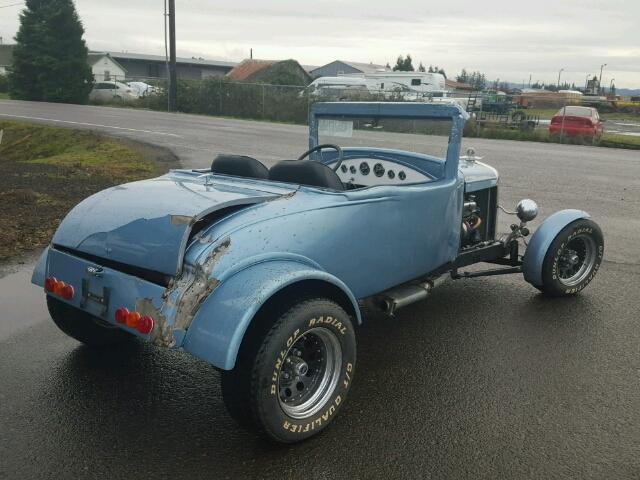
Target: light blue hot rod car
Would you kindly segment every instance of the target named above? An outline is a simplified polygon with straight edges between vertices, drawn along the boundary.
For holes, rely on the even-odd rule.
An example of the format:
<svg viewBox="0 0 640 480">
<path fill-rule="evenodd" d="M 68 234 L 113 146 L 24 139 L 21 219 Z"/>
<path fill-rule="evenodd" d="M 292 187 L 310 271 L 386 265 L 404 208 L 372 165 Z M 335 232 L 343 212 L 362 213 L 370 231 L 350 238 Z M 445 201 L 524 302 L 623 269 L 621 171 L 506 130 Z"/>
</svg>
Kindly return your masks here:
<svg viewBox="0 0 640 480">
<path fill-rule="evenodd" d="M 355 326 L 362 324 L 361 306 L 364 301 L 390 313 L 424 298 L 445 279 L 517 273 L 545 294 L 559 296 L 577 294 L 594 278 L 603 257 L 603 237 L 599 228 L 583 210 L 564 210 L 549 216 L 529 239 L 524 255 L 520 250 L 529 235 L 527 223 L 535 218 L 538 206 L 531 200 L 522 200 L 512 213 L 518 217 L 507 234 L 496 235 L 498 172 L 478 160 L 472 151 L 459 155 L 466 113 L 454 104 L 340 102 L 315 104 L 310 112 L 309 150 L 296 160 L 282 160 L 268 169 L 255 158 L 233 155 L 219 155 L 208 170 L 176 170 L 158 178 L 113 187 L 87 198 L 68 213 L 36 266 L 32 282 L 44 287 L 51 317 L 63 332 L 90 346 L 103 347 L 141 339 L 163 347 L 180 348 L 220 369 L 224 401 L 233 418 L 278 442 L 298 442 L 326 428 L 344 404 L 354 378 L 356 361 Z M 463 270 L 467 265 L 493 263 L 493 268 Z"/>
</svg>

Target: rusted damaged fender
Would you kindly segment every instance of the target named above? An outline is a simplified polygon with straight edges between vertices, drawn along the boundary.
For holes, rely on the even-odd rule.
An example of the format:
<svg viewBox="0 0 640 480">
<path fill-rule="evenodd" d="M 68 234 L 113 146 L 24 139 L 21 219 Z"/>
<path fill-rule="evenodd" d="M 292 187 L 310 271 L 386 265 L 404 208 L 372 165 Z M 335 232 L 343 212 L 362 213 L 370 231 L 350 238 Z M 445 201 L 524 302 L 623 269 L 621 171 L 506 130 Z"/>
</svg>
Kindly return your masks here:
<svg viewBox="0 0 640 480">
<path fill-rule="evenodd" d="M 276 293 L 285 287 L 304 280 L 315 280 L 325 282 L 341 289 L 351 302 L 358 323 L 362 323 L 357 300 L 345 284 L 329 273 L 311 265 L 288 259 L 262 259 L 258 258 L 227 278 L 222 278 L 219 284 L 201 306 L 195 316 L 186 334 L 182 347 L 188 352 L 219 368 L 227 370 L 233 369 L 243 336 L 255 315 L 263 304 Z"/>
</svg>

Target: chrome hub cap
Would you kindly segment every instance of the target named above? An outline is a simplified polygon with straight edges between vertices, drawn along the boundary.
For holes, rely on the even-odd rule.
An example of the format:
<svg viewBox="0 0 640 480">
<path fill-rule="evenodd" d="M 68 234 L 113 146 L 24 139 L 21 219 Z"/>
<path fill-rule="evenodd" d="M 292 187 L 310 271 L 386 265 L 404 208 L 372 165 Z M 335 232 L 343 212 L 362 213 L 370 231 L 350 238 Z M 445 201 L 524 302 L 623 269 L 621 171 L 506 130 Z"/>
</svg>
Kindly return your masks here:
<svg viewBox="0 0 640 480">
<path fill-rule="evenodd" d="M 337 384 L 342 366 L 342 352 L 338 338 L 332 331 L 325 328 L 313 328 L 296 340 L 286 353 L 278 379 L 279 401 L 281 407 L 286 414 L 294 418 L 305 418 L 316 413 L 322 408 L 334 391 Z"/>
<path fill-rule="evenodd" d="M 565 247 L 558 259 L 558 279 L 564 285 L 569 287 L 579 285 L 590 273 L 596 261 L 596 246 L 594 241 L 589 235 L 578 235 L 571 240 Z"/>
</svg>

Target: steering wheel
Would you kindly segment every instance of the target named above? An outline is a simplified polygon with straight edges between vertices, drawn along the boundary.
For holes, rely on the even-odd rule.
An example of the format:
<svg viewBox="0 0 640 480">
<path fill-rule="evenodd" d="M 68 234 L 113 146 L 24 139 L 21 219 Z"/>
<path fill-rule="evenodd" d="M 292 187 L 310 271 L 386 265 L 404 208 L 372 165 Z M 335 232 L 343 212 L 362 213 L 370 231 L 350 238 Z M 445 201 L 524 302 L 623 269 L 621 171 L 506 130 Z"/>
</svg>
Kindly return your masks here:
<svg viewBox="0 0 640 480">
<path fill-rule="evenodd" d="M 319 151 L 325 148 L 330 148 L 335 150 L 338 155 L 338 159 L 336 164 L 333 168 L 333 171 L 336 172 L 342 164 L 343 160 L 343 153 L 342 149 L 338 146 L 333 144 L 321 144 L 323 145 L 318 145 L 310 149 L 301 155 L 297 160 L 303 160 L 311 154 L 315 152 Z"/>
</svg>

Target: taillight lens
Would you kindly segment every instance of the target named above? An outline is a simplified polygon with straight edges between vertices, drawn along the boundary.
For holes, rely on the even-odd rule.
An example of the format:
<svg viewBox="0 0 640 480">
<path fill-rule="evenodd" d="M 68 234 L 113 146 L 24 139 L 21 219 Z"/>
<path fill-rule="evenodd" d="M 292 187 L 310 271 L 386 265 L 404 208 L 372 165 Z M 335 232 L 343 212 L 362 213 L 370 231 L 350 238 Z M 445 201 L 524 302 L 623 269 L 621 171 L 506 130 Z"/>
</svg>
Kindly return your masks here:
<svg viewBox="0 0 640 480">
<path fill-rule="evenodd" d="M 129 311 L 126 307 L 121 307 L 116 310 L 115 315 L 116 323 L 123 324 L 130 328 L 135 329 L 142 334 L 148 334 L 154 329 L 154 322 L 153 318 L 147 315 L 142 315 L 138 312 L 134 311 Z"/>
<path fill-rule="evenodd" d="M 135 312 L 131 312 L 127 315 L 126 324 L 129 328 L 137 328 L 138 324 L 139 321 L 141 317 L 140 313 L 133 311 Z"/>
<path fill-rule="evenodd" d="M 124 324 L 126 323 L 128 315 L 130 313 L 128 309 L 124 307 L 123 307 L 116 309 L 115 315 L 115 319 L 117 323 Z"/>
<path fill-rule="evenodd" d="M 141 317 L 137 325 L 137 330 L 142 334 L 147 334 L 151 332 L 153 328 L 154 324 L 153 319 L 149 316 L 145 316 L 147 315 Z"/>
<path fill-rule="evenodd" d="M 73 286 L 62 281 L 54 277 L 49 277 L 45 279 L 44 288 L 46 292 L 60 297 L 64 299 L 69 301 L 73 299 L 75 291 Z"/>
<path fill-rule="evenodd" d="M 53 292 L 58 281 L 55 277 L 50 277 L 45 280 L 45 282 L 44 287 L 45 291 L 51 293 Z"/>
<path fill-rule="evenodd" d="M 72 285 L 68 284 L 66 284 L 62 289 L 61 294 L 62 298 L 63 298 L 68 301 L 73 299 L 74 295 L 74 289 Z"/>
</svg>

